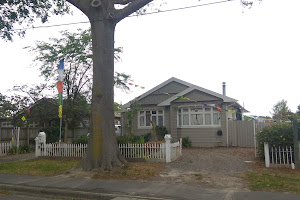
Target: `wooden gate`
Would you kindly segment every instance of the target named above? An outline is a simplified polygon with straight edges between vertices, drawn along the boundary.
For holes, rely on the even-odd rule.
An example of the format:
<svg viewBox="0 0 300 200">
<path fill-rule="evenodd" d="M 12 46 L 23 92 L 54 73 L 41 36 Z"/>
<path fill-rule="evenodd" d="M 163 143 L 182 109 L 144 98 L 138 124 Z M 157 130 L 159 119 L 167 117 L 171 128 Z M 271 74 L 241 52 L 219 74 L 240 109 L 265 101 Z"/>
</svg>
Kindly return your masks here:
<svg viewBox="0 0 300 200">
<path fill-rule="evenodd" d="M 260 122 L 256 121 L 243 121 L 237 120 L 235 121 L 228 121 L 228 136 L 229 146 L 246 147 L 255 147 L 256 138 L 256 133 L 258 132 L 264 127 L 269 125 L 269 123 Z"/>
</svg>

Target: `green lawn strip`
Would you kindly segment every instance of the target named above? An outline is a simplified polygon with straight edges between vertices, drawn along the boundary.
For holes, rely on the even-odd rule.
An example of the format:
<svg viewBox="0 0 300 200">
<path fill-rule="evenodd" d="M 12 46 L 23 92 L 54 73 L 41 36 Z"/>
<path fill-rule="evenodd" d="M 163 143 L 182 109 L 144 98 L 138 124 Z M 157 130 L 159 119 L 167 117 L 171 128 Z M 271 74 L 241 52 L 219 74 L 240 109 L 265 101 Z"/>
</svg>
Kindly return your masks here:
<svg viewBox="0 0 300 200">
<path fill-rule="evenodd" d="M 69 169 L 77 165 L 79 161 L 77 160 L 64 161 L 62 160 L 41 160 L 37 159 L 39 160 L 33 160 L 17 162 L 6 163 L 0 164 L 0 173 L 15 174 L 31 175 L 40 176 L 52 176 L 60 174 Z"/>
<path fill-rule="evenodd" d="M 296 176 L 295 178 L 292 178 L 287 174 L 282 173 L 282 174 L 266 172 L 247 172 L 247 177 L 250 183 L 250 189 L 255 190 L 265 190 L 272 191 L 287 192 L 291 192 L 300 194 L 300 178 Z"/>
</svg>

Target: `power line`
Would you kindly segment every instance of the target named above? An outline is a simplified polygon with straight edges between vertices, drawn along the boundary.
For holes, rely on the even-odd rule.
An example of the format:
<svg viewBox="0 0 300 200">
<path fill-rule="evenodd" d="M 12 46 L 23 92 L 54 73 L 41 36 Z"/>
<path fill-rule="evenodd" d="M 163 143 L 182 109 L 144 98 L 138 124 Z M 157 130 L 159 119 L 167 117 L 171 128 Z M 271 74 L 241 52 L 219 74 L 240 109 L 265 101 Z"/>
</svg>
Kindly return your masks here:
<svg viewBox="0 0 300 200">
<path fill-rule="evenodd" d="M 163 13 L 176 11 L 188 9 L 205 6 L 217 4 L 229 2 L 233 1 L 235 0 L 224 0 L 222 1 L 214 2 L 203 4 L 190 6 L 178 8 L 171 9 L 165 10 L 161 10 L 159 11 L 146 13 L 138 15 L 138 14 L 127 16 L 130 17 L 144 16 L 147 15 L 158 14 Z M 90 23 L 90 21 L 86 21 L 82 22 L 78 22 L 62 24 L 51 25 L 39 26 L 34 27 L 34 26 L 27 28 L 17 29 L 12 30 L 14 31 L 20 31 L 32 29 L 45 28 L 57 27 L 64 26 L 74 25 L 81 24 Z M 94 22 L 107 20 L 109 19 L 101 19 L 99 20 L 91 21 Z"/>
</svg>

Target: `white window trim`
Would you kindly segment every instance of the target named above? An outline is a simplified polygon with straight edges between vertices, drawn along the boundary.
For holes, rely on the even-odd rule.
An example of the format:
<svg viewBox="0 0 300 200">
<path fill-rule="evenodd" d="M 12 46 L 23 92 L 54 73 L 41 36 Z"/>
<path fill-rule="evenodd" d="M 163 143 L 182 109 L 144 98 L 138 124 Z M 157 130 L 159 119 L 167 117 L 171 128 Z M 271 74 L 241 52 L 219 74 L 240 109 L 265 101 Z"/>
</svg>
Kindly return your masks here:
<svg viewBox="0 0 300 200">
<path fill-rule="evenodd" d="M 142 109 L 144 110 L 140 110 L 138 113 L 138 129 L 152 129 L 152 125 L 148 126 L 146 126 L 146 118 L 145 119 L 145 126 L 140 126 L 140 112 L 142 111 L 146 112 L 147 111 L 153 112 L 151 111 L 156 111 L 157 113 L 155 116 L 160 116 L 164 117 L 163 118 L 163 127 L 165 124 L 165 122 L 164 109 Z M 162 114 L 159 114 L 158 115 L 158 111 L 162 111 Z M 142 115 L 144 116 L 146 117 L 146 115 Z M 157 124 L 158 123 L 154 124 L 157 125 Z M 158 117 L 157 118 L 158 121 Z M 152 117 L 152 114 L 151 115 Z"/>
<path fill-rule="evenodd" d="M 206 111 L 205 113 L 204 109 L 208 107 L 206 107 L 202 105 L 189 105 L 185 106 L 179 106 L 177 112 L 177 128 L 217 128 L 221 127 L 221 119 L 219 119 L 219 124 L 213 124 L 213 113 L 219 113 L 219 118 L 220 116 L 220 112 L 218 111 L 214 111 L 212 106 L 211 108 L 211 111 L 209 112 Z M 200 125 L 190 125 L 191 123 L 191 114 L 196 114 L 193 112 L 191 112 L 192 107 L 193 108 L 198 108 L 196 107 L 201 107 L 203 108 L 202 114 L 209 113 L 211 114 L 211 120 L 212 124 L 210 125 L 204 125 L 206 124 Z M 179 125 L 179 110 L 186 108 L 189 110 L 187 111 L 189 112 L 185 113 L 189 115 L 189 125 Z M 183 123 L 183 112 L 181 112 L 181 123 Z M 204 121 L 205 117 L 203 115 L 203 123 L 205 123 Z"/>
</svg>

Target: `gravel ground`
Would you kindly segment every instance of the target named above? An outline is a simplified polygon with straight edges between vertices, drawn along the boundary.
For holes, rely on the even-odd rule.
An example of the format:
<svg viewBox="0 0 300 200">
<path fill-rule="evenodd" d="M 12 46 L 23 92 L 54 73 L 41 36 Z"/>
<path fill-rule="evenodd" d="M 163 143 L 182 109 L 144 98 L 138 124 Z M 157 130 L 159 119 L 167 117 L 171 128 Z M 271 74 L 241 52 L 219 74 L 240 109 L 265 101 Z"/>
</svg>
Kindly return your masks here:
<svg viewBox="0 0 300 200">
<path fill-rule="evenodd" d="M 247 184 L 245 182 L 242 177 L 247 171 L 251 170 L 250 164 L 254 162 L 254 148 L 234 148 L 218 147 L 216 148 L 193 148 L 183 149 L 183 155 L 177 160 L 166 165 L 165 169 L 161 172 L 159 177 L 152 179 L 154 181 L 162 181 L 167 183 L 200 185 L 204 187 L 216 188 L 225 189 L 223 188 L 232 189 L 246 189 Z"/>
</svg>

